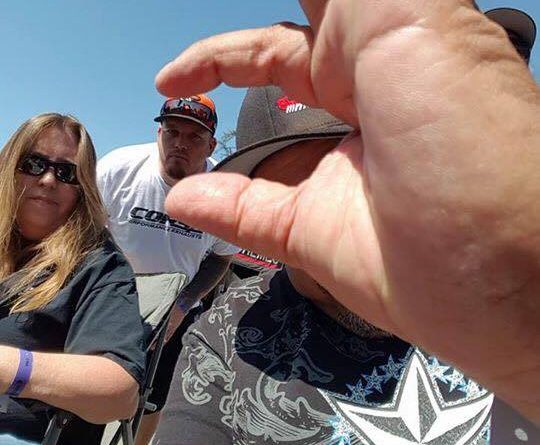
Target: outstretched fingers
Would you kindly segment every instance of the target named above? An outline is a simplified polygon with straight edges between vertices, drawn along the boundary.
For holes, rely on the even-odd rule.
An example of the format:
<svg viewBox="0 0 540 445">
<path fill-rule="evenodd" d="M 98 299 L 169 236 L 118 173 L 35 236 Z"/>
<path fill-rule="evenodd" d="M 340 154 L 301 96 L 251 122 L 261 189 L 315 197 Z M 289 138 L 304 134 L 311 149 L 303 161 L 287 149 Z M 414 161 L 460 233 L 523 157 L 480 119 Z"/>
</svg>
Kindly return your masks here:
<svg viewBox="0 0 540 445">
<path fill-rule="evenodd" d="M 313 38 L 311 28 L 290 23 L 280 23 L 267 28 L 238 31 L 215 36 L 195 43 L 162 69 L 156 77 L 156 86 L 161 93 L 168 96 L 183 96 L 208 91 L 216 87 L 222 82 L 234 87 L 272 85 L 279 86 L 290 95 L 301 102 L 314 106 L 318 105 L 313 90 L 310 77 L 310 69 Z"/>
</svg>

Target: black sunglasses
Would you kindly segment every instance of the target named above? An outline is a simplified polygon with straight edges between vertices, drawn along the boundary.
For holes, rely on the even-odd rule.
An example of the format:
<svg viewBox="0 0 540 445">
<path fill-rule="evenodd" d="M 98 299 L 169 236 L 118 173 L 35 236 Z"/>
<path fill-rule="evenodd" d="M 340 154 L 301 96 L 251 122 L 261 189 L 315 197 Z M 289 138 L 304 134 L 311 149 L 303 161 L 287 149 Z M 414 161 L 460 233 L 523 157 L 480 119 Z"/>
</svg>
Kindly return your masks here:
<svg viewBox="0 0 540 445">
<path fill-rule="evenodd" d="M 161 115 L 172 114 L 177 114 L 194 117 L 199 120 L 212 129 L 215 128 L 216 123 L 216 119 L 211 109 L 205 105 L 201 103 L 179 99 L 171 99 L 166 101 L 161 110 Z"/>
<path fill-rule="evenodd" d="M 78 184 L 78 181 L 76 173 L 77 167 L 76 165 L 68 162 L 54 162 L 44 157 L 37 154 L 30 154 L 22 159 L 18 166 L 18 170 L 23 173 L 32 176 L 41 176 L 52 167 L 55 178 L 61 182 L 74 185 Z"/>
</svg>

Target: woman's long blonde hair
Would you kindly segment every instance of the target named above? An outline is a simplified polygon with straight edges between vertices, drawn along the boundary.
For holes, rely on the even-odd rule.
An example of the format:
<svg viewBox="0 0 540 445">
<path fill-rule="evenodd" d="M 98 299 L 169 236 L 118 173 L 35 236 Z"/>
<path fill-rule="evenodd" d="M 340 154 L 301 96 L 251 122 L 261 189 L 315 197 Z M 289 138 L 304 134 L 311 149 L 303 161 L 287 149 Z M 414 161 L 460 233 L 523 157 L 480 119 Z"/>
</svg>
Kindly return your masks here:
<svg viewBox="0 0 540 445">
<path fill-rule="evenodd" d="M 106 238 L 105 224 L 106 215 L 96 183 L 96 155 L 92 141 L 84 126 L 72 116 L 55 113 L 46 113 L 31 118 L 21 125 L 8 141 L 0 154 L 0 280 L 5 282 L 4 302 L 8 301 L 11 307 L 11 312 L 25 312 L 41 308 L 51 302 L 66 283 L 72 273 L 88 253 L 101 246 Z M 17 229 L 16 219 L 19 198 L 16 186 L 16 171 L 21 158 L 31 151 L 42 133 L 49 128 L 58 128 L 75 137 L 78 145 L 77 158 L 77 176 L 80 186 L 79 197 L 75 208 L 66 223 L 38 243 L 26 248 Z M 35 285 L 36 279 L 43 276 L 47 276 L 41 284 Z M 9 277 L 9 286 L 5 281 Z"/>
</svg>

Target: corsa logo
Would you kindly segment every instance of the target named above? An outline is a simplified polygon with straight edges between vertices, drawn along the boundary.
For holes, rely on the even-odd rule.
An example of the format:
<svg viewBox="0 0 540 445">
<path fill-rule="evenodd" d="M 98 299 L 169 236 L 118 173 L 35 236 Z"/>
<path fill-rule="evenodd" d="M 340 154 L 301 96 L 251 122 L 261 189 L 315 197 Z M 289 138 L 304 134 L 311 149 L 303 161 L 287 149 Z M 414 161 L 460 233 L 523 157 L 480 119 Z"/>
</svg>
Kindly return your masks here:
<svg viewBox="0 0 540 445">
<path fill-rule="evenodd" d="M 174 228 L 180 229 L 187 232 L 194 233 L 202 234 L 203 232 L 193 228 L 179 221 L 169 217 L 168 215 L 162 212 L 148 209 L 140 207 L 134 207 L 130 212 L 130 217 L 136 220 L 143 220 L 148 222 L 157 224 L 163 226 L 167 225 Z"/>
<path fill-rule="evenodd" d="M 290 99 L 286 96 L 283 97 L 277 100 L 277 107 L 286 113 L 290 113 L 297 112 L 303 110 L 307 108 L 307 106 L 303 104 Z"/>
</svg>

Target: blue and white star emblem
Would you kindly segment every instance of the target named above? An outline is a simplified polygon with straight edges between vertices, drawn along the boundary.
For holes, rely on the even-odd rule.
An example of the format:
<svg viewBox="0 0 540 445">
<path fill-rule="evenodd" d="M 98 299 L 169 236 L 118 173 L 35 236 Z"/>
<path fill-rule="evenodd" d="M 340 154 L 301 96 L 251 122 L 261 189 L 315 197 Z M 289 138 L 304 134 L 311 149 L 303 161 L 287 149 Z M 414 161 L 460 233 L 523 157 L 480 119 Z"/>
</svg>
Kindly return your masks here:
<svg viewBox="0 0 540 445">
<path fill-rule="evenodd" d="M 431 376 L 438 380 L 442 381 L 444 383 L 448 383 L 448 377 L 445 373 L 450 369 L 450 366 L 441 365 L 437 358 L 433 358 L 431 363 L 428 365 L 428 369 Z"/>
<path fill-rule="evenodd" d="M 416 444 L 435 445 L 467 445 L 473 443 L 479 438 L 489 421 L 493 395 L 486 393 L 472 400 L 446 404 L 439 400 L 436 386 L 429 377 L 427 365 L 417 351 L 411 355 L 409 363 L 403 374 L 402 379 L 396 388 L 396 395 L 390 405 L 374 407 L 359 406 L 327 395 L 325 397 L 339 415 L 350 423 L 352 429 L 367 445 L 412 445 Z"/>
<path fill-rule="evenodd" d="M 374 389 L 375 390 L 382 394 L 383 393 L 381 385 L 385 380 L 385 376 L 379 375 L 378 374 L 376 368 L 374 368 L 371 375 L 362 375 L 366 381 L 366 384 L 365 389 L 368 390 Z"/>
<path fill-rule="evenodd" d="M 383 377 L 384 375 L 384 383 L 388 382 L 390 379 L 394 379 L 399 380 L 403 366 L 403 364 L 394 362 L 392 355 L 390 355 L 387 364 L 378 367 L 384 372 Z"/>
</svg>

